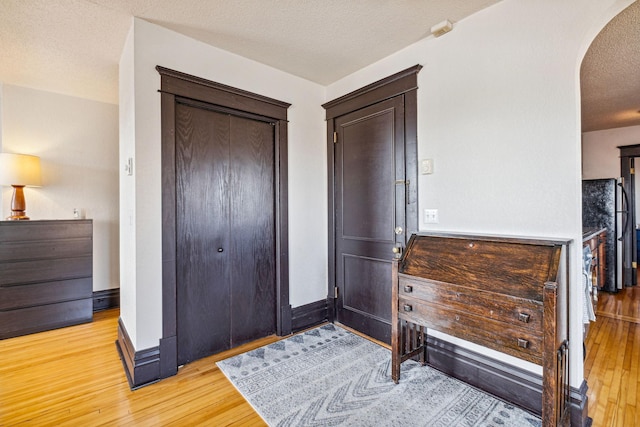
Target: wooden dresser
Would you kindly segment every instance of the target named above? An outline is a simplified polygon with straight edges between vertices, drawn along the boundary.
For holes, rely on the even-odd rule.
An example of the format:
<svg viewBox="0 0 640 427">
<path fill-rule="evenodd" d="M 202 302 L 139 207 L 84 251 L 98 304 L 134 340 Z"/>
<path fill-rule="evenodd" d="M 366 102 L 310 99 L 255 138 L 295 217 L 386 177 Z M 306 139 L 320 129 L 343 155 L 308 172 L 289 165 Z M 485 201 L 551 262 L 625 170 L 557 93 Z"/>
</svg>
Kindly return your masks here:
<svg viewBox="0 0 640 427">
<path fill-rule="evenodd" d="M 605 285 L 608 285 L 608 289 L 615 289 L 616 284 L 606 284 L 605 281 L 607 279 L 606 272 L 607 268 L 606 263 L 606 252 L 607 230 L 606 228 L 585 228 L 583 231 L 583 245 L 588 245 L 592 252 L 592 284 L 596 289 L 605 287 Z"/>
<path fill-rule="evenodd" d="M 541 365 L 543 369 L 542 412 L 543 426 L 569 425 L 568 324 L 567 318 L 568 300 L 567 280 L 558 281 L 561 254 L 570 241 L 525 239 L 521 238 L 433 233 L 420 233 L 412 236 L 402 257 L 393 262 L 392 377 L 397 383 L 400 378 L 400 363 L 418 355 L 424 364 L 428 355 L 426 333 L 429 328 Z"/>
<path fill-rule="evenodd" d="M 46 220 L 44 221 L 0 221 L 0 339 L 8 338 L 91 321 L 93 312 L 92 291 L 92 220 Z"/>
</svg>

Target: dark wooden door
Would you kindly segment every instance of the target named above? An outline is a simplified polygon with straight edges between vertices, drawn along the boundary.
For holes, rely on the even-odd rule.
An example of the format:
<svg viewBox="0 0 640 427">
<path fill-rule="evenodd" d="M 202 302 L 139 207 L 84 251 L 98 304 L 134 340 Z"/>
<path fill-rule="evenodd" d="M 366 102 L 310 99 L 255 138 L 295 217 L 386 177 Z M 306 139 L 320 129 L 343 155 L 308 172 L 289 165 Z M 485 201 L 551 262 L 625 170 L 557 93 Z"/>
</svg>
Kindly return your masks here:
<svg viewBox="0 0 640 427">
<path fill-rule="evenodd" d="M 336 320 L 384 342 L 390 342 L 391 302 L 391 263 L 394 245 L 403 246 L 405 239 L 405 193 L 404 110 L 403 97 L 399 96 L 336 118 L 334 124 L 337 140 L 334 153 L 335 163 L 335 250 L 337 298 L 336 305 Z"/>
<path fill-rule="evenodd" d="M 275 315 L 274 134 L 273 126 L 269 123 L 210 110 L 200 106 L 177 103 L 176 108 L 176 226 L 177 243 L 176 254 L 178 363 L 183 364 L 275 332 L 276 326 Z"/>
<path fill-rule="evenodd" d="M 231 132 L 229 193 L 231 204 L 230 222 L 231 304 L 231 347 L 276 333 L 276 301 L 275 284 L 276 280 L 275 243 L 274 137 L 274 127 L 269 123 L 234 116 L 230 116 Z"/>
</svg>

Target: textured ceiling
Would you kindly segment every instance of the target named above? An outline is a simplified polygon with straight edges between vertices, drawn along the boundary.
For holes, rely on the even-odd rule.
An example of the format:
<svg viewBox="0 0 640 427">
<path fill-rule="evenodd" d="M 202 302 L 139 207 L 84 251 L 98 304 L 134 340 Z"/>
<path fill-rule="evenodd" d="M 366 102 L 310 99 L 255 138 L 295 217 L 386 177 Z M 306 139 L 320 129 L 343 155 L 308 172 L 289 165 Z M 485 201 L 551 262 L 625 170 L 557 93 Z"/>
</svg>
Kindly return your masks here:
<svg viewBox="0 0 640 427">
<path fill-rule="evenodd" d="M 613 19 L 598 35 L 593 41 L 584 58 L 581 69 L 582 113 L 583 131 L 589 131 L 636 125 L 640 125 L 640 2 L 636 1 Z"/>
<path fill-rule="evenodd" d="M 335 81 L 429 35 L 430 27 L 446 19 L 457 21 L 499 1 L 496 0 L 188 0 L 0 0 L 0 81 L 115 103 L 117 99 L 118 62 L 133 15 L 218 47 L 324 85 Z"/>
<path fill-rule="evenodd" d="M 133 15 L 210 44 L 324 85 L 331 83 L 429 35 L 430 27 L 446 19 L 456 22 L 500 0 L 164 0 L 0 0 L 0 82 L 29 87 L 117 104 L 118 90 L 118 62 Z M 595 40 L 609 38 L 599 47 L 594 43 L 583 63 L 584 127 L 589 130 L 638 124 L 632 120 L 608 119 L 622 117 L 616 104 L 624 102 L 625 111 L 639 110 L 637 86 L 631 89 L 630 84 L 639 85 L 640 28 L 636 2 L 631 8 L 635 14 L 625 11 L 609 25 L 624 25 L 622 30 L 606 30 Z"/>
</svg>

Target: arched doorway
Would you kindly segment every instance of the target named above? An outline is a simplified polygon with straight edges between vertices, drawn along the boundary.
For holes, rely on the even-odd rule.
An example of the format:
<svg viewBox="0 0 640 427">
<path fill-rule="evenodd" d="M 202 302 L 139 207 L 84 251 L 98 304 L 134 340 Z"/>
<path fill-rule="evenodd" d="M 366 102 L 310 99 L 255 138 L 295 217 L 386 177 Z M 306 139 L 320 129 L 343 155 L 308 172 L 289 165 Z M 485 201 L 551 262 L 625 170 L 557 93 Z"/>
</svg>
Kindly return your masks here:
<svg viewBox="0 0 640 427">
<path fill-rule="evenodd" d="M 591 329 L 586 337 L 584 369 L 585 379 L 589 384 L 588 399 L 589 413 L 594 419 L 594 424 L 601 424 L 606 416 L 601 411 L 604 402 L 609 402 L 615 392 L 618 397 L 616 403 L 618 411 L 623 411 L 629 395 L 622 379 L 626 377 L 622 372 L 621 360 L 627 360 L 634 350 L 632 346 L 622 345 L 629 340 L 623 335 L 614 332 L 616 328 L 629 329 L 633 335 L 632 320 L 610 312 L 609 301 L 617 302 L 620 297 L 627 298 L 627 290 L 637 290 L 636 283 L 636 219 L 634 158 L 640 156 L 640 119 L 638 100 L 640 93 L 640 88 L 632 86 L 638 81 L 625 71 L 628 65 L 632 65 L 636 71 L 640 60 L 637 53 L 625 54 L 626 46 L 636 50 L 640 39 L 640 30 L 637 25 L 640 15 L 640 4 L 634 2 L 620 12 L 607 23 L 593 41 L 584 57 L 581 68 L 582 116 L 582 178 L 588 180 L 612 181 L 619 192 L 619 203 L 616 207 L 619 230 L 615 237 L 616 263 L 620 279 L 614 285 L 610 292 L 600 293 L 595 323 L 587 322 Z M 602 366 L 612 367 L 620 381 L 608 383 L 605 390 Z M 608 343 L 596 350 L 595 337 L 603 337 Z M 626 191 L 626 196 L 620 191 L 623 187 Z M 615 390 L 611 395 L 608 390 Z"/>
</svg>

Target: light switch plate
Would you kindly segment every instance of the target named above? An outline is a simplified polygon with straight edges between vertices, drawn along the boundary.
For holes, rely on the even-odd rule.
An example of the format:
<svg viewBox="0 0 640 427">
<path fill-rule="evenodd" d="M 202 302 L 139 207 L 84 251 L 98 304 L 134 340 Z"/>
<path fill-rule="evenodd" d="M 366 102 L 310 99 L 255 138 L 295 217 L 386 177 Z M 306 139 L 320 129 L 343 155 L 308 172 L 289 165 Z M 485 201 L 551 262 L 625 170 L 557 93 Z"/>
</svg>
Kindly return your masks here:
<svg viewBox="0 0 640 427">
<path fill-rule="evenodd" d="M 428 174 L 432 174 L 433 172 L 433 159 L 424 159 L 422 160 L 421 161 L 420 168 L 421 174 L 425 175 Z"/>
</svg>

